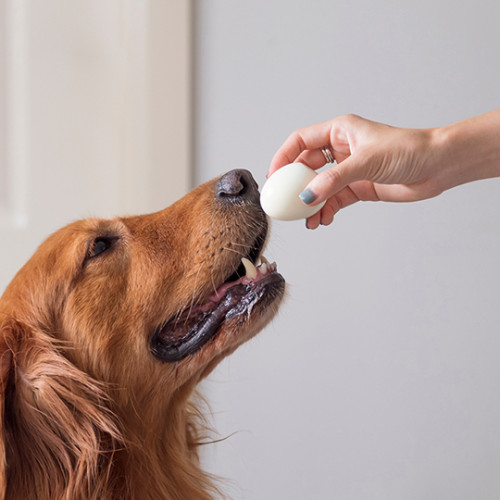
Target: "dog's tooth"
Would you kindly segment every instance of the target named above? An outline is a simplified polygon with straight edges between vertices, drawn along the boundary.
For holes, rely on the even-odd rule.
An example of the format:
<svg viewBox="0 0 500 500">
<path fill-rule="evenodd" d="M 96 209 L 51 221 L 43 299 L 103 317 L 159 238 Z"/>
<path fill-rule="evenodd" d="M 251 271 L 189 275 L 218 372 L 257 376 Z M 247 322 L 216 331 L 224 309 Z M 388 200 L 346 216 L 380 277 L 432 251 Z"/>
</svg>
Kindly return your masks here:
<svg viewBox="0 0 500 500">
<path fill-rule="evenodd" d="M 277 266 L 276 262 L 272 262 L 274 263 L 270 264 L 270 267 L 273 272 L 275 272 L 277 270 Z"/>
<path fill-rule="evenodd" d="M 268 264 L 264 263 L 262 265 L 261 263 L 260 270 L 264 275 L 267 274 L 268 270 Z"/>
<path fill-rule="evenodd" d="M 257 276 L 257 270 L 255 266 L 250 260 L 246 258 L 242 258 L 241 260 L 245 268 L 246 273 L 246 277 L 251 280 L 256 278 Z"/>
<path fill-rule="evenodd" d="M 262 255 L 260 258 L 262 263 L 265 264 L 269 264 L 268 260 Z"/>
</svg>

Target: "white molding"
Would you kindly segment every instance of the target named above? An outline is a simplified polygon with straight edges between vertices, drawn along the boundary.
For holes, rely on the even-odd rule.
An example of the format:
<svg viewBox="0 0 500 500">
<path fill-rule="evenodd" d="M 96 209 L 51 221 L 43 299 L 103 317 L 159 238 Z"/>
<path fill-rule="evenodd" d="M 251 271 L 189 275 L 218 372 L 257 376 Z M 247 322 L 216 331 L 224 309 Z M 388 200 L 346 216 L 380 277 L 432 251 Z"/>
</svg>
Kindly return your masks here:
<svg viewBox="0 0 500 500">
<path fill-rule="evenodd" d="M 117 48 L 114 61 L 118 70 L 115 87 L 122 104 L 117 110 L 117 128 L 115 156 L 108 171 L 115 171 L 116 190 L 110 202 L 110 214 L 131 213 L 159 209 L 173 202 L 192 188 L 192 0 L 149 0 L 139 3 L 132 0 L 123 0 L 118 9 L 121 42 L 113 47 Z M 39 80 L 45 53 L 31 45 L 33 33 L 40 34 L 40 6 L 27 0 L 2 0 L 5 6 L 6 74 L 5 113 L 5 161 L 8 174 L 7 209 L 0 207 L 0 228 L 26 228 L 39 208 L 32 206 L 37 192 L 46 188 L 40 184 L 40 170 L 51 168 L 46 159 L 46 148 L 40 157 L 41 138 L 34 123 L 30 123 L 29 117 L 41 96 L 37 88 L 31 88 L 30 75 L 32 68 Z M 92 17 L 105 20 L 115 8 L 92 0 L 87 5 Z M 65 11 L 60 0 L 47 0 L 43 11 L 58 12 L 55 28 L 60 30 L 60 17 Z M 48 67 L 61 57 L 60 52 L 49 53 Z M 59 150 L 67 156 L 70 145 L 61 142 Z M 60 130 L 64 125 L 49 118 L 47 126 L 55 126 Z M 72 136 L 73 145 L 79 142 L 78 136 Z M 105 118 L 110 119 L 109 111 Z M 110 145 L 107 152 L 113 151 Z"/>
<path fill-rule="evenodd" d="M 5 151 L 6 116 L 5 115 L 6 84 L 5 80 L 6 76 L 5 60 L 6 54 L 6 38 L 5 34 L 6 24 L 6 17 L 5 13 L 6 9 L 6 0 L 0 0 L 0 213 L 6 210 L 7 206 L 7 200 L 8 186 L 6 186 L 7 178 L 7 169 Z"/>
<path fill-rule="evenodd" d="M 77 218 L 137 214 L 160 209 L 174 202 L 191 188 L 191 132 L 192 0 L 121 0 L 117 1 L 87 0 L 75 2 L 64 0 L 0 0 L 0 34 L 7 44 L 1 50 L 6 78 L 5 89 L 0 89 L 5 125 L 5 158 L 0 158 L 8 174 L 7 206 L 2 202 L 0 208 L 0 257 L 4 263 L 0 270 L 0 288 L 7 283 L 44 237 L 59 227 Z"/>
<path fill-rule="evenodd" d="M 123 119 L 120 125 L 120 135 L 123 148 L 120 152 L 120 167 L 122 175 L 118 178 L 124 211 L 132 212 L 139 206 L 152 210 L 159 209 L 175 201 L 192 188 L 192 71 L 192 2 L 173 0 L 139 2 L 124 0 L 126 7 L 122 12 L 121 22 L 124 41 L 121 49 L 120 70 L 124 84 L 121 89 Z"/>
<path fill-rule="evenodd" d="M 152 192 L 155 198 L 165 197 L 170 202 L 174 201 L 184 193 L 193 188 L 193 87 L 193 0 L 165 0 L 149 2 L 149 45 L 148 50 L 150 97 L 149 107 L 150 113 L 150 143 L 152 174 Z"/>
<path fill-rule="evenodd" d="M 5 0 L 5 70 L 6 74 L 5 99 L 5 157 L 7 176 L 7 186 L 8 206 L 6 212 L 1 214 L 0 222 L 4 226 L 23 228 L 27 223 L 27 192 L 28 146 L 28 94 L 29 90 L 28 49 L 29 32 L 28 23 L 28 9 L 27 0 Z"/>
</svg>

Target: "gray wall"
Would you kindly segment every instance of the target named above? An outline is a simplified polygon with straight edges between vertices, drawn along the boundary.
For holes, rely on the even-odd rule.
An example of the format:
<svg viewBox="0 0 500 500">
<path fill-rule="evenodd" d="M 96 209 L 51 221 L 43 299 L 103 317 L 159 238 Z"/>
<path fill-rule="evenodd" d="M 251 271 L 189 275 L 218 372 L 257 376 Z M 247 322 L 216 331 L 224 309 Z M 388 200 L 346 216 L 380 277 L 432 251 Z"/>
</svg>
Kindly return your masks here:
<svg viewBox="0 0 500 500">
<path fill-rule="evenodd" d="M 332 226 L 311 232 L 300 222 L 276 222 L 266 255 L 275 261 L 289 284 L 289 296 L 273 324 L 221 365 L 204 386 L 214 409 L 215 425 L 222 436 L 237 432 L 232 437 L 205 450 L 205 461 L 210 470 L 229 479 L 226 491 L 234 499 L 406 499 L 500 499 L 500 218 L 500 180 L 489 180 L 460 187 L 436 199 L 408 205 L 361 203 L 340 213 Z M 349 112 L 398 126 L 427 127 L 442 125 L 494 109 L 500 103 L 500 5 L 499 1 L 455 2 L 449 0 L 321 1 L 276 0 L 198 0 L 195 5 L 196 53 L 196 182 L 201 182 L 236 167 L 251 169 L 261 186 L 273 153 L 293 129 Z"/>
</svg>

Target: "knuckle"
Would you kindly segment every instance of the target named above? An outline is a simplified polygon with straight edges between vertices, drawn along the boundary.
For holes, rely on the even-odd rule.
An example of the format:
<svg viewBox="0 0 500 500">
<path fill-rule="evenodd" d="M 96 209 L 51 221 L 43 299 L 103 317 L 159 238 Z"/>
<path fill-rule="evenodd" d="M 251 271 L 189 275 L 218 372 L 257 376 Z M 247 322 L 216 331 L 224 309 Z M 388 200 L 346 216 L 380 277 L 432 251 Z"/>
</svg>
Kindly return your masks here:
<svg viewBox="0 0 500 500">
<path fill-rule="evenodd" d="M 299 129 L 294 131 L 290 134 L 285 142 L 288 144 L 292 144 L 297 145 L 301 148 L 305 147 L 305 142 L 303 138 L 303 134 L 302 129 Z"/>
<path fill-rule="evenodd" d="M 301 152 L 307 149 L 306 143 L 304 138 L 303 135 L 302 130 L 299 130 L 295 132 L 295 138 L 294 136 L 295 141 L 299 148 Z"/>
<path fill-rule="evenodd" d="M 356 114 L 352 113 L 350 113 L 343 116 L 344 120 L 349 123 L 352 123 L 360 119 L 360 116 Z"/>
</svg>

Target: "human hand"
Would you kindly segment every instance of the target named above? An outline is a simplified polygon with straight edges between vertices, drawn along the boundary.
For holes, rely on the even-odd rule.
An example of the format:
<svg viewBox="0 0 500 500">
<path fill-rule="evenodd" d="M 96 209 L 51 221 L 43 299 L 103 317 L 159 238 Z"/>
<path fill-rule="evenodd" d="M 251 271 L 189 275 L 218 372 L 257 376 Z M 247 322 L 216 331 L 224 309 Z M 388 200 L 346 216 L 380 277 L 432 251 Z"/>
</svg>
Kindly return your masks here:
<svg viewBox="0 0 500 500">
<path fill-rule="evenodd" d="M 320 173 L 306 188 L 314 199 L 309 203 L 313 205 L 327 200 L 321 211 L 307 219 L 307 228 L 314 229 L 321 225 L 329 225 L 339 210 L 358 201 L 382 201 L 405 202 L 420 200 L 438 195 L 447 188 L 445 169 L 441 170 L 436 168 L 439 164 L 439 156 L 434 146 L 435 138 L 434 129 L 402 129 L 367 120 L 355 115 L 344 115 L 329 121 L 307 127 L 293 132 L 275 154 L 270 166 L 269 175 L 288 163 L 301 162 L 314 169 L 319 169 L 326 163 L 321 148 L 327 146 L 331 149 L 337 164 Z"/>
</svg>

